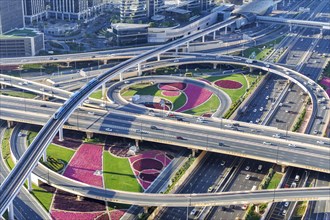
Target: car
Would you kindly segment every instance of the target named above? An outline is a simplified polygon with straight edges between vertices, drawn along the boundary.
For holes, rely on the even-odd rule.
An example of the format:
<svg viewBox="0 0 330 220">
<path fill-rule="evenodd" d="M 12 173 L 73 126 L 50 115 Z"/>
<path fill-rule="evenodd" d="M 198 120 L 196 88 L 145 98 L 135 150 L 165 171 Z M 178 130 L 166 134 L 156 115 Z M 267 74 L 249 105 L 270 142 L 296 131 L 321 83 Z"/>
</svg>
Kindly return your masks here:
<svg viewBox="0 0 330 220">
<path fill-rule="evenodd" d="M 262 107 L 261 106 L 259 110 L 262 111 L 265 109 Z"/>
<path fill-rule="evenodd" d="M 131 81 L 128 80 L 124 81 L 124 84 L 129 84 L 130 82 Z"/>
<path fill-rule="evenodd" d="M 293 90 L 290 88 L 287 90 L 290 92 Z"/>
<path fill-rule="evenodd" d="M 21 137 L 22 135 L 22 133 L 20 131 L 18 134 L 18 137 Z"/>
<path fill-rule="evenodd" d="M 235 205 L 230 205 L 229 208 L 231 209 L 235 209 Z"/>
<path fill-rule="evenodd" d="M 325 110 L 328 108 L 325 106 L 323 106 L 322 109 Z"/>
<path fill-rule="evenodd" d="M 40 88 L 40 91 L 45 91 L 45 89 L 44 88 Z"/>
<path fill-rule="evenodd" d="M 245 169 L 246 171 L 250 170 L 250 166 L 246 166 Z"/>
<path fill-rule="evenodd" d="M 50 56 L 49 60 L 53 60 L 55 58 L 51 57 Z"/>
<path fill-rule="evenodd" d="M 90 100 L 86 99 L 84 102 L 84 103 L 89 104 L 90 102 Z"/>
<path fill-rule="evenodd" d="M 296 175 L 294 181 L 298 182 L 300 180 L 300 176 L 298 175 Z"/>
<path fill-rule="evenodd" d="M 291 147 L 296 148 L 296 145 L 294 144 L 289 143 L 288 146 Z"/>
<path fill-rule="evenodd" d="M 248 122 L 251 124 L 253 124 L 253 121 Z"/>
<path fill-rule="evenodd" d="M 318 130 L 315 129 L 313 132 L 313 134 L 318 134 L 319 133 Z"/>
<path fill-rule="evenodd" d="M 222 160 L 220 165 L 223 166 L 225 165 L 226 161 Z"/>
<path fill-rule="evenodd" d="M 157 126 L 152 125 L 150 128 L 156 130 L 158 129 Z"/>
<path fill-rule="evenodd" d="M 265 96 L 267 97 L 264 99 L 268 100 L 269 98 L 269 96 Z"/>
<path fill-rule="evenodd" d="M 94 55 L 92 56 L 91 57 L 91 58 L 95 58 L 97 56 Z"/>
<path fill-rule="evenodd" d="M 45 104 L 41 104 L 40 107 L 47 107 L 47 105 Z"/>
<path fill-rule="evenodd" d="M 226 207 L 222 206 L 221 207 L 221 211 L 226 211 Z"/>
<path fill-rule="evenodd" d="M 325 143 L 322 141 L 318 141 L 320 140 L 316 141 L 316 143 L 324 145 L 323 144 Z"/>
<path fill-rule="evenodd" d="M 233 126 L 240 126 L 240 124 L 238 123 L 233 123 Z"/>
<path fill-rule="evenodd" d="M 105 130 L 109 132 L 113 131 L 112 130 L 111 128 L 106 128 Z"/>
<path fill-rule="evenodd" d="M 185 139 L 181 136 L 176 136 L 176 139 L 180 140 L 184 140 Z"/>
<path fill-rule="evenodd" d="M 19 82 L 18 85 L 23 85 L 23 83 L 21 82 Z"/>
<path fill-rule="evenodd" d="M 257 112 L 257 109 L 254 109 L 253 111 L 254 113 Z"/>
<path fill-rule="evenodd" d="M 288 207 L 290 203 L 289 202 L 285 202 L 284 205 L 284 207 Z"/>
<path fill-rule="evenodd" d="M 257 118 L 255 122 L 258 123 L 260 122 L 260 118 L 258 118 L 258 120 Z"/>
<path fill-rule="evenodd" d="M 247 180 L 249 180 L 251 176 L 248 174 L 247 174 L 245 178 Z"/>
<path fill-rule="evenodd" d="M 213 186 L 210 186 L 207 191 L 208 193 L 212 192 L 213 188 Z"/>
<path fill-rule="evenodd" d="M 195 215 L 197 211 L 195 207 L 190 213 L 190 215 Z"/>
<path fill-rule="evenodd" d="M 283 103 L 279 103 L 280 108 L 282 105 L 283 107 Z"/>
<path fill-rule="evenodd" d="M 105 103 L 102 103 L 98 106 L 103 107 L 107 106 L 106 105 Z"/>
<path fill-rule="evenodd" d="M 243 210 L 246 210 L 248 206 L 248 204 L 244 204 L 242 207 Z"/>
<path fill-rule="evenodd" d="M 225 145 L 221 142 L 219 142 L 219 146 L 223 146 Z"/>
<path fill-rule="evenodd" d="M 263 144 L 266 145 L 272 145 L 272 143 L 270 142 L 265 142 L 264 140 Z"/>
<path fill-rule="evenodd" d="M 258 167 L 258 170 L 261 171 L 263 167 L 264 166 L 260 164 Z"/>
<path fill-rule="evenodd" d="M 225 124 L 225 127 L 230 128 L 233 126 L 230 124 Z"/>
<path fill-rule="evenodd" d="M 287 210 L 285 208 L 282 212 L 282 215 L 286 216 L 285 215 L 287 214 Z"/>
<path fill-rule="evenodd" d="M 271 135 L 276 138 L 281 138 L 283 136 L 280 134 L 274 134 L 276 135 Z"/>
<path fill-rule="evenodd" d="M 179 118 L 178 116 L 177 121 L 183 121 L 183 118 Z"/>
<path fill-rule="evenodd" d="M 135 132 L 138 133 L 142 133 L 142 130 L 140 129 L 136 129 Z"/>
<path fill-rule="evenodd" d="M 28 85 L 29 83 L 26 81 L 23 82 L 24 85 Z"/>
</svg>

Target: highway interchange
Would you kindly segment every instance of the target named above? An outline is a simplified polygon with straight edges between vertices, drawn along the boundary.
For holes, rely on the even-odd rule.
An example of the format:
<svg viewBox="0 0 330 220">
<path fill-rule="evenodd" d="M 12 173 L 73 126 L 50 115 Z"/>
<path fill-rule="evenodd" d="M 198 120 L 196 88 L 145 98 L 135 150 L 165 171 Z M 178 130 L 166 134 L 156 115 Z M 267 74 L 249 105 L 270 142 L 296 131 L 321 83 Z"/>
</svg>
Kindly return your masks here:
<svg viewBox="0 0 330 220">
<path fill-rule="evenodd" d="M 28 105 L 25 105 L 25 108 L 27 108 L 25 111 L 27 111 L 28 110 L 29 111 L 30 109 L 28 109 L 29 108 L 29 104 Z M 84 124 L 84 122 L 81 121 L 84 121 L 83 118 L 80 117 L 79 120 L 80 122 L 82 122 L 82 124 Z M 52 112 L 50 111 L 50 113 L 49 114 L 51 115 L 55 111 L 55 109 L 52 109 Z M 208 140 L 210 145 L 213 140 L 211 138 Z M 190 138 L 193 139 L 194 137 L 191 136 L 191 137 L 190 136 L 187 136 L 189 140 Z M 38 118 L 36 118 L 31 120 L 40 120 L 40 118 L 38 119 Z M 218 141 L 215 141 L 213 144 L 215 144 L 218 143 Z M 132 137 L 134 137 L 134 132 L 132 132 Z M 47 119 L 48 115 L 46 115 L 45 120 Z M 316 139 L 313 140 L 314 143 L 311 144 L 315 144 L 315 141 Z M 145 130 L 148 130 L 148 127 L 145 128 Z M 45 121 L 44 122 L 42 122 L 43 125 L 45 123 Z M 217 121 L 219 127 L 219 121 Z M 282 130 L 283 134 L 285 134 L 285 132 L 284 132 Z M 9 108 L 14 106 L 9 106 Z M 147 136 L 147 134 L 142 134 Z M 28 103 L 28 101 L 25 102 Z M 142 138 L 142 135 L 141 135 L 141 138 Z M 275 143 L 276 141 L 273 142 Z M 138 125 L 136 127 L 138 127 Z M 151 130 L 150 132 L 152 132 Z M 250 128 L 247 128 L 250 129 Z M 47 105 L 49 105 L 47 104 Z M 31 109 L 32 110 L 32 108 Z M 9 104 L 9 103 L 8 104 Z M 17 107 L 17 106 L 16 106 Z M 40 107 L 40 106 L 39 106 Z M 28 108 L 27 107 L 28 107 Z M 87 120 L 86 121 L 87 121 Z M 208 123 L 209 124 L 209 123 Z M 210 124 L 211 124 L 211 123 Z M 215 126 L 216 127 L 216 126 Z M 150 129 L 149 129 L 150 130 Z M 133 130 L 134 131 L 134 130 Z M 135 135 L 136 135 L 136 134 Z M 137 138 L 138 138 L 138 137 Z M 279 155 L 280 156 L 280 155 Z M 279 158 L 280 158 L 280 157 Z"/>
</svg>

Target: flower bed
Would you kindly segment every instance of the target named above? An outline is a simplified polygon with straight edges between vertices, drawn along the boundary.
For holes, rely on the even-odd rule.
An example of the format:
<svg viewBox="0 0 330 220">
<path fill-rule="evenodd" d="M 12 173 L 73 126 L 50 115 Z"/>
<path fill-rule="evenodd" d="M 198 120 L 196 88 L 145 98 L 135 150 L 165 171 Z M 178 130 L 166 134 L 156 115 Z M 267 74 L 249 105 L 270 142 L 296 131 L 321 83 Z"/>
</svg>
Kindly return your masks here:
<svg viewBox="0 0 330 220">
<path fill-rule="evenodd" d="M 192 84 L 188 84 L 187 87 L 184 92 L 185 92 L 187 99 L 185 105 L 175 111 L 179 112 L 183 112 L 194 108 L 202 104 L 208 100 L 211 97 L 212 93 L 212 92 L 208 90 L 198 86 Z"/>
<path fill-rule="evenodd" d="M 329 97 L 330 97 L 330 89 L 327 89 L 326 91 Z"/>
<path fill-rule="evenodd" d="M 154 103 L 156 104 L 148 105 L 144 105 L 147 107 L 158 109 L 163 110 L 163 107 L 158 103 Z M 166 110 L 170 110 L 170 107 L 166 105 L 165 106 L 164 110 L 165 109 Z"/>
<path fill-rule="evenodd" d="M 186 84 L 185 83 L 181 83 L 177 82 L 179 83 L 162 83 L 158 84 L 159 89 L 164 90 L 170 91 L 174 91 L 181 90 L 181 91 L 185 89 L 186 88 Z"/>
<path fill-rule="evenodd" d="M 216 85 L 219 87 L 226 89 L 239 89 L 243 87 L 243 85 L 239 82 L 231 80 L 219 80 L 215 82 L 215 86 Z"/>
<path fill-rule="evenodd" d="M 113 220 L 120 220 L 121 217 L 125 214 L 125 210 L 114 210 L 110 211 L 110 219 Z"/>
<path fill-rule="evenodd" d="M 164 96 L 179 96 L 180 95 L 180 91 L 169 91 L 165 90 L 160 93 Z"/>
<path fill-rule="evenodd" d="M 163 168 L 163 164 L 159 161 L 155 159 L 143 158 L 136 161 L 132 164 L 132 167 L 136 170 L 141 172 L 142 171 L 148 169 L 152 169 L 161 170 Z"/>
<path fill-rule="evenodd" d="M 104 212 L 93 212 L 89 213 L 73 212 L 58 211 L 52 210 L 51 215 L 52 218 L 58 220 L 92 220 L 98 217 L 99 216 L 104 214 Z"/>
<path fill-rule="evenodd" d="M 323 77 L 321 81 L 320 80 L 320 84 L 321 84 L 325 86 L 330 88 L 330 78 L 328 77 Z"/>
<path fill-rule="evenodd" d="M 103 147 L 101 146 L 90 144 L 83 144 L 77 151 L 64 173 L 64 176 L 68 177 L 72 179 L 92 185 L 102 187 L 103 185 L 102 176 L 94 175 L 95 171 L 102 170 L 102 159 Z"/>
</svg>

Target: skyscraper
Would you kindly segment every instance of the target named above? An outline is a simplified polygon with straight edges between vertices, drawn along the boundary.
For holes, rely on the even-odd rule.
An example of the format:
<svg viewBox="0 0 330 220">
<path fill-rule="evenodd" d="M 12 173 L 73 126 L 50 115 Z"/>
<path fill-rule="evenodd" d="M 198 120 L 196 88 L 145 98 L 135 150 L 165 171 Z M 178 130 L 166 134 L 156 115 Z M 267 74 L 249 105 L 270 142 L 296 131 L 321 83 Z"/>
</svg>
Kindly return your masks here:
<svg viewBox="0 0 330 220">
<path fill-rule="evenodd" d="M 0 34 L 3 34 L 10 31 L 11 30 L 16 28 L 20 28 L 24 27 L 23 5 L 23 0 L 0 0 Z"/>
<path fill-rule="evenodd" d="M 42 18 L 46 16 L 46 9 L 45 0 L 23 0 L 23 5 L 25 20 L 26 22 L 31 23 L 34 21 L 38 21 L 42 19 Z"/>
</svg>

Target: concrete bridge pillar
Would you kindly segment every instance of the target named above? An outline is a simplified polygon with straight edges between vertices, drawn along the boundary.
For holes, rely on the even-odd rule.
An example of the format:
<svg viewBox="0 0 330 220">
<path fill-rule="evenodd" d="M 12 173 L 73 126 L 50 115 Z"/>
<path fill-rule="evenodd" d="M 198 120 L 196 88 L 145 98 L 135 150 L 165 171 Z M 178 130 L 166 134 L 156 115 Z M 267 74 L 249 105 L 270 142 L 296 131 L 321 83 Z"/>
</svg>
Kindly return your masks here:
<svg viewBox="0 0 330 220">
<path fill-rule="evenodd" d="M 179 48 L 177 46 L 175 49 L 175 54 L 179 54 L 178 53 Z"/>
<path fill-rule="evenodd" d="M 123 80 L 122 73 L 120 73 L 119 76 L 119 80 L 122 81 Z"/>
<path fill-rule="evenodd" d="M 204 44 L 205 40 L 205 35 L 203 35 L 202 37 L 202 41 Z"/>
<path fill-rule="evenodd" d="M 227 34 L 227 29 L 228 29 L 226 25 L 225 30 L 225 34 Z"/>
<path fill-rule="evenodd" d="M 6 87 L 6 85 L 2 84 L 1 85 L 1 89 L 5 89 Z"/>
<path fill-rule="evenodd" d="M 142 74 L 141 67 L 141 63 L 137 63 L 139 64 L 137 66 L 138 76 L 141 76 Z"/>
<path fill-rule="evenodd" d="M 283 174 L 286 170 L 287 166 L 285 165 L 281 165 L 281 171 Z"/>
<path fill-rule="evenodd" d="M 135 146 L 137 146 L 138 148 L 139 144 L 139 140 L 137 139 L 135 139 Z"/>
<path fill-rule="evenodd" d="M 86 135 L 88 139 L 94 138 L 93 137 L 93 132 L 86 132 Z"/>
<path fill-rule="evenodd" d="M 102 85 L 102 99 L 105 99 L 106 97 L 106 86 L 104 82 Z"/>
<path fill-rule="evenodd" d="M 33 174 L 30 173 L 27 178 L 28 191 L 31 192 L 32 190 L 32 180 L 31 175 Z"/>
<path fill-rule="evenodd" d="M 14 126 L 14 122 L 12 121 L 7 120 L 7 128 L 12 128 Z"/>
<path fill-rule="evenodd" d="M 320 35 L 323 35 L 323 29 L 321 27 L 320 31 Z"/>
<path fill-rule="evenodd" d="M 196 149 L 192 149 L 192 157 L 196 157 L 195 156 L 197 152 L 197 150 Z"/>
<path fill-rule="evenodd" d="M 70 67 L 70 62 L 66 62 L 66 66 L 69 67 Z"/>
<path fill-rule="evenodd" d="M 46 149 L 48 148 L 46 148 L 43 153 L 42 155 L 43 161 L 43 162 L 47 162 L 47 153 Z"/>
<path fill-rule="evenodd" d="M 216 69 L 217 67 L 217 63 L 213 63 L 213 69 Z"/>
<path fill-rule="evenodd" d="M 59 139 L 57 139 L 61 142 L 64 141 L 63 131 L 63 127 L 62 126 L 59 130 Z"/>
<path fill-rule="evenodd" d="M 143 209 L 144 213 L 147 214 L 148 212 L 149 207 L 144 206 Z"/>
<path fill-rule="evenodd" d="M 256 27 L 259 27 L 259 23 L 257 21 L 256 23 Z"/>
<path fill-rule="evenodd" d="M 190 45 L 188 41 L 186 45 L 187 52 L 189 52 Z"/>
<path fill-rule="evenodd" d="M 290 33 L 292 30 L 292 25 L 290 23 L 289 28 Z"/>
<path fill-rule="evenodd" d="M 8 207 L 8 219 L 10 220 L 14 220 L 15 219 L 14 216 L 14 210 L 13 201 L 11 202 L 10 203 Z"/>
<path fill-rule="evenodd" d="M 44 101 L 48 101 L 49 99 L 47 95 L 43 94 L 42 97 L 43 102 Z"/>
<path fill-rule="evenodd" d="M 158 54 L 157 57 L 157 61 L 160 61 L 160 54 Z"/>
<path fill-rule="evenodd" d="M 253 67 L 249 67 L 249 71 L 252 72 L 253 72 L 254 68 Z"/>
<path fill-rule="evenodd" d="M 79 195 L 77 195 L 77 201 L 82 201 L 83 199 L 83 197 Z"/>
<path fill-rule="evenodd" d="M 103 65 L 106 65 L 107 64 L 107 60 L 105 60 L 107 59 L 103 60 Z"/>
<path fill-rule="evenodd" d="M 216 36 L 216 31 L 214 31 L 213 34 L 213 40 L 215 40 Z"/>
</svg>

